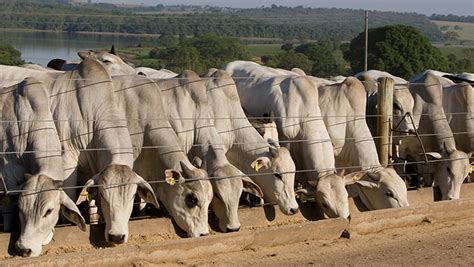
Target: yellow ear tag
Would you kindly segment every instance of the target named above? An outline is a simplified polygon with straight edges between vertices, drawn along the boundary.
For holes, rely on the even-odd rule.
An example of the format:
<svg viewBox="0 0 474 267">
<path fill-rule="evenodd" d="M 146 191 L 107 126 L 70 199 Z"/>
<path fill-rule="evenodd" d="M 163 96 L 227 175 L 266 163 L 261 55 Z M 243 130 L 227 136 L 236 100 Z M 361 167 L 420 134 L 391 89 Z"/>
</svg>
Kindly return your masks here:
<svg viewBox="0 0 474 267">
<path fill-rule="evenodd" d="M 263 166 L 260 162 L 261 161 L 256 161 L 255 164 L 255 169 L 257 173 Z"/>
<path fill-rule="evenodd" d="M 301 194 L 299 198 L 301 203 L 306 203 L 307 201 L 307 196 L 305 194 Z"/>
<path fill-rule="evenodd" d="M 172 177 L 166 177 L 166 179 L 165 179 L 168 184 L 172 186 L 174 186 L 176 184 L 176 180 Z"/>
<path fill-rule="evenodd" d="M 352 180 L 355 182 L 361 179 L 365 174 L 366 173 L 360 173 L 362 174 L 354 175 L 352 178 Z"/>
<path fill-rule="evenodd" d="M 92 195 L 87 192 L 89 191 L 86 191 L 86 193 L 87 201 L 90 202 L 93 200 Z"/>
<path fill-rule="evenodd" d="M 474 172 L 474 165 L 470 165 L 469 174 Z"/>
</svg>

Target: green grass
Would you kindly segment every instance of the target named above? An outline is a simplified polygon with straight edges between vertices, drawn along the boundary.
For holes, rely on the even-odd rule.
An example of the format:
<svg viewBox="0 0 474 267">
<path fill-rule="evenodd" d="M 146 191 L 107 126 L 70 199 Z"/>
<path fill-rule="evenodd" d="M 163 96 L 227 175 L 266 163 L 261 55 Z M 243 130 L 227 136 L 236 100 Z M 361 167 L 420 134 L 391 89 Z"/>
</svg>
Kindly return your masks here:
<svg viewBox="0 0 474 267">
<path fill-rule="evenodd" d="M 469 59 L 474 60 L 474 47 L 458 46 L 437 46 L 444 55 L 446 56 L 450 54 L 454 54 L 458 59 L 465 58 Z"/>
<path fill-rule="evenodd" d="M 454 31 L 458 33 L 459 35 L 459 40 L 474 42 L 474 23 L 453 22 L 445 21 L 431 21 L 434 23 L 440 28 L 444 26 L 448 26 L 448 29 L 441 31 L 444 33 L 448 31 Z M 455 26 L 459 26 L 463 29 L 457 30 L 455 28 Z"/>
<path fill-rule="evenodd" d="M 283 52 L 280 48 L 282 44 L 250 44 L 249 46 L 248 44 L 248 49 L 252 57 L 260 57 L 264 55 L 274 55 Z"/>
</svg>

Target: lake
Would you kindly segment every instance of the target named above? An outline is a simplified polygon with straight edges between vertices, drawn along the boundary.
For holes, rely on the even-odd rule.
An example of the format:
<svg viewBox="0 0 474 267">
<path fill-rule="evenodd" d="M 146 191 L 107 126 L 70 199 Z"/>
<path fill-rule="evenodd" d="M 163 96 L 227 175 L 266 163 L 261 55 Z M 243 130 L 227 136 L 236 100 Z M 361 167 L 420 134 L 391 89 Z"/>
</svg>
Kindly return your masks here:
<svg viewBox="0 0 474 267">
<path fill-rule="evenodd" d="M 140 45 L 152 45 L 157 39 L 157 37 L 138 36 L 130 35 L 111 35 L 89 34 L 68 33 L 48 32 L 4 31 L 0 30 L 0 43 L 9 44 L 13 46 L 22 53 L 22 58 L 27 62 L 36 63 L 46 65 L 52 58 L 60 58 L 68 60 L 78 60 L 77 52 L 80 51 L 94 49 L 109 49 L 113 43 L 116 47 L 127 47 Z"/>
</svg>

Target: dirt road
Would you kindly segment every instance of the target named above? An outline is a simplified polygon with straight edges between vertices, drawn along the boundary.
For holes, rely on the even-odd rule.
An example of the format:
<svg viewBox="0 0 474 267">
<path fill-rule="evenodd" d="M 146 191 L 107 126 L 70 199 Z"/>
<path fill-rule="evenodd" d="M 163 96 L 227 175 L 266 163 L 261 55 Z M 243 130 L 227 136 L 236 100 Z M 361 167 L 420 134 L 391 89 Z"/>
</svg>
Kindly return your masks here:
<svg viewBox="0 0 474 267">
<path fill-rule="evenodd" d="M 293 265 L 348 265 L 365 266 L 369 265 L 376 266 L 384 265 L 431 266 L 474 266 L 474 218 L 454 222 L 433 224 L 428 222 L 415 227 L 410 227 L 386 230 L 373 234 L 353 236 L 349 239 L 341 239 L 330 241 L 311 241 L 269 248 L 251 247 L 243 251 L 181 261 L 165 264 L 184 265 L 243 265 L 266 266 Z M 140 261 L 129 263 L 134 266 L 142 266 L 155 265 L 149 261 Z"/>
</svg>

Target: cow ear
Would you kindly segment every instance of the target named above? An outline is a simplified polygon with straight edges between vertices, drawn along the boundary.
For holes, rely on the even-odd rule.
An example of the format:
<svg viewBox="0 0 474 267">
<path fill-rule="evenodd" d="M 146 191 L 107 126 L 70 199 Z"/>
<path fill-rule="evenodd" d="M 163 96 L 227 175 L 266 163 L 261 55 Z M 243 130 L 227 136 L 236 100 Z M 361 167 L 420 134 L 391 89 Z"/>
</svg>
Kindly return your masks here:
<svg viewBox="0 0 474 267">
<path fill-rule="evenodd" d="M 67 196 L 65 192 L 61 190 L 60 193 L 61 213 L 70 221 L 77 225 L 81 230 L 85 232 L 86 230 L 86 226 L 85 221 L 80 212 L 78 208 L 71 199 Z"/>
<path fill-rule="evenodd" d="M 155 194 L 154 191 L 148 182 L 138 175 L 137 176 L 138 180 L 137 185 L 137 193 L 141 199 L 145 200 L 147 203 L 151 203 L 152 204 L 157 208 L 161 207 L 160 206 L 158 202 Z"/>
<path fill-rule="evenodd" d="M 307 186 L 309 187 L 302 188 L 295 191 L 295 194 L 301 197 L 301 195 L 309 196 L 312 197 L 316 197 L 317 194 L 315 189 L 311 186 Z"/>
<path fill-rule="evenodd" d="M 262 189 L 247 176 L 243 176 L 242 178 L 243 186 L 243 191 L 249 193 L 258 197 L 263 198 L 263 193 Z"/>
<path fill-rule="evenodd" d="M 97 189 L 93 187 L 91 187 L 97 183 L 98 175 L 95 175 L 95 176 L 87 181 L 84 185 L 83 189 L 82 189 L 78 198 L 76 202 L 76 205 L 78 205 L 83 202 L 88 200 L 90 194 L 93 198 L 96 195 L 97 191 Z"/>
<path fill-rule="evenodd" d="M 176 184 L 176 183 L 180 183 L 184 182 L 184 179 L 181 174 L 177 171 L 173 169 L 166 169 L 165 172 L 165 180 L 168 184 L 172 186 Z"/>
<path fill-rule="evenodd" d="M 267 168 L 266 169 L 270 168 L 271 162 L 269 158 L 267 157 L 259 157 L 251 163 L 251 167 L 257 172 L 263 167 Z"/>
<path fill-rule="evenodd" d="M 369 175 L 367 171 L 360 171 L 358 172 L 354 172 L 344 176 L 344 181 L 346 185 L 350 185 L 357 184 L 363 187 L 370 188 L 379 188 L 379 185 L 376 180 L 375 180 Z"/>
<path fill-rule="evenodd" d="M 442 155 L 438 152 L 427 152 L 426 154 L 431 160 L 436 159 L 441 159 L 442 157 Z M 423 155 L 422 153 L 421 155 Z"/>
<path fill-rule="evenodd" d="M 355 172 L 345 175 L 344 177 L 344 181 L 345 185 L 350 185 L 355 183 L 362 179 L 367 173 L 367 171 L 357 171 L 359 172 Z"/>
<path fill-rule="evenodd" d="M 91 56 L 91 52 L 89 51 L 80 51 L 79 53 L 78 51 L 78 56 L 82 59 L 83 59 L 87 58 Z"/>
</svg>

